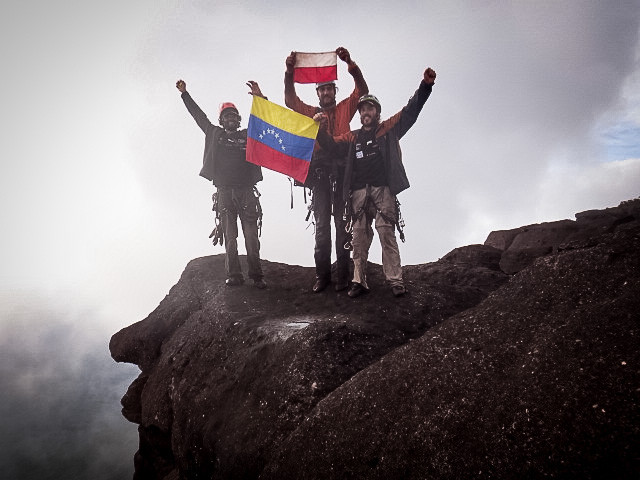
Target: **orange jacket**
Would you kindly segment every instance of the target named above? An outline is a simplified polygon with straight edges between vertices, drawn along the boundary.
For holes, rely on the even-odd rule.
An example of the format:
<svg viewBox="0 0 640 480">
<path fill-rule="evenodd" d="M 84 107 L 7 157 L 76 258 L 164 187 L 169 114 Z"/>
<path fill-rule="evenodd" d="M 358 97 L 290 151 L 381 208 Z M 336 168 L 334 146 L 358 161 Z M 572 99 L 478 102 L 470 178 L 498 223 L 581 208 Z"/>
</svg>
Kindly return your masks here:
<svg viewBox="0 0 640 480">
<path fill-rule="evenodd" d="M 284 82 L 285 86 L 285 105 L 289 108 L 295 111 L 311 118 L 317 113 L 322 112 L 326 114 L 328 119 L 328 123 L 327 128 L 330 134 L 336 136 L 350 131 L 350 123 L 357 110 L 358 101 L 361 96 L 368 93 L 368 87 L 360 69 L 354 61 L 348 67 L 348 71 L 354 77 L 355 86 L 353 91 L 350 96 L 337 103 L 335 106 L 325 110 L 319 106 L 312 106 L 305 103 L 297 96 L 293 79 L 293 73 L 290 74 L 285 72 Z M 330 156 L 327 152 L 322 152 L 320 147 L 317 142 L 314 148 L 314 154 L 312 160 L 312 168 L 324 166 L 330 166 L 334 157 Z"/>
</svg>

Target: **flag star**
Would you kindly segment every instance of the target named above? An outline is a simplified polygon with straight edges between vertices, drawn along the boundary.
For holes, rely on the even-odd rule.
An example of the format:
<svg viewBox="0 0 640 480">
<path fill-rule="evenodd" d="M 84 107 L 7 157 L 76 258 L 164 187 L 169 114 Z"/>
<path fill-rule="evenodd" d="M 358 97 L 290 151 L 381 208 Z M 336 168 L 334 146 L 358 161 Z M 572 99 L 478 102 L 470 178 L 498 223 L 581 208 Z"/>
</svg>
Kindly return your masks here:
<svg viewBox="0 0 640 480">
<path fill-rule="evenodd" d="M 280 134 L 279 133 L 275 133 L 275 138 L 279 138 L 280 136 Z"/>
<path fill-rule="evenodd" d="M 283 142 L 283 141 L 284 140 L 280 139 L 278 140 L 281 145 Z"/>
<path fill-rule="evenodd" d="M 286 149 L 284 145 L 282 145 L 281 148 L 284 152 Z"/>
<path fill-rule="evenodd" d="M 262 139 L 263 139 L 264 134 L 263 136 L 263 134 L 259 134 L 259 138 Z"/>
<path fill-rule="evenodd" d="M 265 135 L 266 134 L 265 130 L 262 130 L 262 135 Z"/>
</svg>

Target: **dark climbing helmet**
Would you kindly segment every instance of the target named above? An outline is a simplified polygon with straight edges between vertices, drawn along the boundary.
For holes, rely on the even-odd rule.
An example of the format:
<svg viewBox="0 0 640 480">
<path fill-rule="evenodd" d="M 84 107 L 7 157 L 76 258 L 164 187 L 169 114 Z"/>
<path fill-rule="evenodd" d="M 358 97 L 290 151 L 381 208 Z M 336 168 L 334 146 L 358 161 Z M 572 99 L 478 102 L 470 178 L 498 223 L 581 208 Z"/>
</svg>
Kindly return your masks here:
<svg viewBox="0 0 640 480">
<path fill-rule="evenodd" d="M 358 110 L 359 110 L 362 104 L 365 103 L 369 103 L 373 105 L 377 108 L 378 114 L 382 113 L 381 112 L 381 105 L 379 101 L 376 96 L 369 94 L 365 94 L 367 95 L 364 95 L 359 98 L 357 106 Z"/>
</svg>

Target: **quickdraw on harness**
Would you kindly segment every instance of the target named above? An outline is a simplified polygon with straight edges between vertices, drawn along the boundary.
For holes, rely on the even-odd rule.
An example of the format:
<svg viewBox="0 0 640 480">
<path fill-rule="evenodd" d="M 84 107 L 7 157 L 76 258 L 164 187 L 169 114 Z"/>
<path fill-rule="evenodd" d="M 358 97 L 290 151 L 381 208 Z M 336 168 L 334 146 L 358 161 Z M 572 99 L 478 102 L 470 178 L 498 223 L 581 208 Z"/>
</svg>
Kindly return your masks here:
<svg viewBox="0 0 640 480">
<path fill-rule="evenodd" d="M 253 192 L 256 198 L 256 208 L 258 216 L 257 224 L 258 230 L 258 237 L 262 236 L 261 235 L 262 222 L 263 214 L 259 198 L 260 198 L 261 195 L 259 191 L 255 185 L 253 187 Z"/>
<path fill-rule="evenodd" d="M 291 177 L 287 177 L 290 183 L 290 209 L 293 209 L 294 205 L 293 198 L 294 198 L 293 191 L 293 187 L 296 186 L 302 186 L 303 188 L 303 195 L 305 205 L 307 202 L 307 187 L 302 183 L 296 180 L 295 180 Z"/>
<path fill-rule="evenodd" d="M 293 190 L 293 186 L 303 186 L 303 193 L 304 203 L 307 204 L 307 198 L 308 194 L 307 191 L 308 187 L 304 184 L 290 177 L 288 177 L 290 184 L 290 207 L 292 210 L 294 206 L 293 197 L 294 199 Z M 313 200 L 311 200 L 307 207 L 308 212 L 305 218 L 305 222 L 308 222 L 313 210 Z M 309 187 L 309 195 L 311 198 L 311 190 Z M 310 223 L 313 224 L 313 222 Z"/>
<path fill-rule="evenodd" d="M 305 222 L 309 222 L 310 217 L 314 210 L 315 204 L 315 195 L 311 194 L 311 199 L 307 208 L 307 214 L 305 218 Z M 317 184 L 320 182 L 322 174 L 322 169 L 316 168 L 313 174 L 315 175 L 316 183 Z M 313 225 L 315 231 L 315 222 L 311 221 L 307 228 L 308 229 L 310 225 Z M 306 201 L 306 187 L 305 190 L 305 203 Z M 314 191 L 310 190 L 310 193 Z"/>
<path fill-rule="evenodd" d="M 311 215 L 313 211 L 314 205 L 313 197 L 311 197 L 311 200 L 307 208 L 307 214 L 305 218 L 305 222 L 308 222 Z"/>
<path fill-rule="evenodd" d="M 215 247 L 218 243 L 222 246 L 224 242 L 224 236 L 223 229 L 220 224 L 220 214 L 218 206 L 218 192 L 214 192 L 212 195 L 212 199 L 213 205 L 212 209 L 215 213 L 215 226 L 208 238 L 212 238 L 212 242 Z"/>
<path fill-rule="evenodd" d="M 400 238 L 403 243 L 405 242 L 405 236 L 403 230 L 405 226 L 405 223 L 401 213 L 400 207 L 400 203 L 396 196 L 395 204 L 397 221 L 395 222 L 397 229 L 398 229 Z"/>
<path fill-rule="evenodd" d="M 332 217 L 335 214 L 334 209 L 334 203 L 336 192 L 336 187 L 337 183 L 336 179 L 337 177 L 335 173 L 331 173 L 329 176 L 330 193 L 331 213 Z"/>
<path fill-rule="evenodd" d="M 343 246 L 345 250 L 353 250 L 352 240 L 353 238 L 353 226 L 354 222 L 352 209 L 351 204 L 351 195 L 350 198 L 345 201 L 345 205 L 343 215 L 343 221 L 345 221 L 345 231 L 347 235 L 347 240 Z"/>
</svg>

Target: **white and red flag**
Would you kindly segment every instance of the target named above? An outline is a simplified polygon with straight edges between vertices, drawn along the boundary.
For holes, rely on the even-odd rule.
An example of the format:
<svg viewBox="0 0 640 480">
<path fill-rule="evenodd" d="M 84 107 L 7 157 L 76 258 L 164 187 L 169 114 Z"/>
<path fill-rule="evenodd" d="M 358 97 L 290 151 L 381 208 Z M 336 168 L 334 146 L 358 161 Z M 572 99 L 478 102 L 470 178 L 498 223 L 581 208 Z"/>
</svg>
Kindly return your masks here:
<svg viewBox="0 0 640 480">
<path fill-rule="evenodd" d="M 294 82 L 299 83 L 317 83 L 333 81 L 337 79 L 337 55 L 335 51 L 330 52 L 312 53 L 296 52 L 294 70 Z"/>
</svg>

